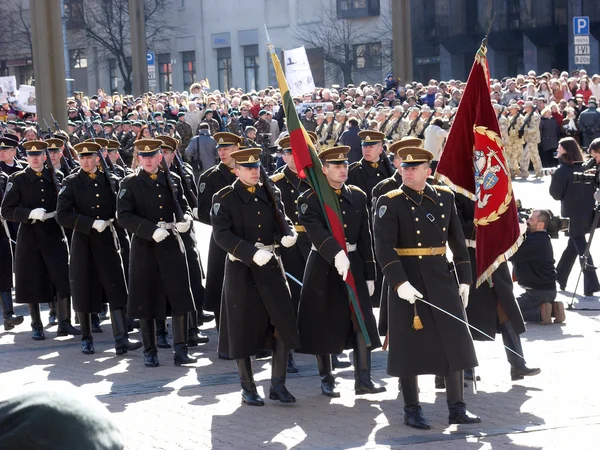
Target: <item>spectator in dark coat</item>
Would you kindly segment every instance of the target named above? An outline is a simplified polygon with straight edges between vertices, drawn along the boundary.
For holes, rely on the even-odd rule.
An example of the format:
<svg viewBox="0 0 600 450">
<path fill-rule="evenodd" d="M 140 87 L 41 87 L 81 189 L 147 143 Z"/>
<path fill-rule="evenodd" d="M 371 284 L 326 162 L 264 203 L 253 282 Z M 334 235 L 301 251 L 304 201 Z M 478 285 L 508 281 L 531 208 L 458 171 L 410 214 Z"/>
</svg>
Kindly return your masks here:
<svg viewBox="0 0 600 450">
<path fill-rule="evenodd" d="M 185 151 L 185 159 L 189 162 L 193 169 L 195 179 L 199 179 L 202 172 L 215 165 L 218 157 L 217 150 L 217 144 L 215 140 L 211 135 L 209 125 L 208 123 L 204 122 L 199 125 L 199 130 L 198 135 L 193 138 Z"/>
<path fill-rule="evenodd" d="M 573 138 L 568 137 L 560 140 L 558 150 L 559 159 L 561 164 L 553 175 L 549 191 L 553 198 L 561 202 L 561 215 L 570 218 L 569 235 L 568 244 L 557 265 L 557 280 L 561 290 L 565 289 L 569 275 L 578 256 L 583 256 L 587 244 L 585 235 L 590 232 L 594 216 L 594 185 L 579 183 L 573 183 L 573 173 L 584 171 L 582 154 L 578 144 Z M 588 270 L 583 271 L 585 295 L 591 295 L 595 292 L 600 290 L 600 284 L 595 270 Z M 589 265 L 594 266 L 590 256 L 588 260 Z M 600 151 L 600 140 L 597 146 Z"/>
<path fill-rule="evenodd" d="M 350 146 L 350 150 L 347 156 L 350 164 L 361 159 L 362 155 L 361 138 L 357 135 L 360 130 L 358 120 L 354 118 L 348 119 L 349 128 L 343 132 L 338 142 L 342 145 Z"/>
<path fill-rule="evenodd" d="M 588 103 L 588 108 L 579 115 L 578 124 L 578 129 L 581 131 L 582 147 L 587 148 L 593 140 L 600 137 L 600 111 L 597 110 L 597 101 L 595 97 L 590 97 Z"/>
<path fill-rule="evenodd" d="M 543 167 L 551 167 L 555 166 L 555 161 L 554 154 L 558 147 L 558 142 L 560 138 L 560 129 L 556 121 L 553 117 L 550 107 L 547 107 L 542 110 L 542 116 L 540 122 L 540 130 L 541 142 L 539 146 L 540 159 Z"/>
</svg>

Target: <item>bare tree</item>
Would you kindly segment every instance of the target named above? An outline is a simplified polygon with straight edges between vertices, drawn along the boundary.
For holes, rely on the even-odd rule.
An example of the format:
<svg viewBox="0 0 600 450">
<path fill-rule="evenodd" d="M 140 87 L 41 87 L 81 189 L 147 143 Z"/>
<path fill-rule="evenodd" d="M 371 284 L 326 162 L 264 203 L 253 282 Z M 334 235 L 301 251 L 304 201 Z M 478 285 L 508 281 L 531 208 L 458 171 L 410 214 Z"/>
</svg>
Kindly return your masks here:
<svg viewBox="0 0 600 450">
<path fill-rule="evenodd" d="M 124 81 L 124 90 L 128 95 L 132 90 L 132 80 L 131 41 L 129 15 L 129 0 L 87 0 L 85 4 L 83 28 L 88 39 L 113 57 L 116 61 L 117 67 Z M 172 0 L 144 0 L 144 17 L 146 24 L 146 41 L 149 47 L 160 41 L 166 39 L 166 26 L 165 17 Z"/>
<path fill-rule="evenodd" d="M 32 60 L 33 56 L 33 49 L 29 9 L 25 9 L 24 0 L 5 0 L 2 3 L 2 11 L 0 15 L 0 26 L 5 32 L 0 35 L 0 53 L 27 58 L 28 60 Z"/>
<path fill-rule="evenodd" d="M 322 48 L 328 75 L 335 75 L 338 71 L 342 73 L 344 85 L 353 83 L 353 69 L 355 65 L 355 56 L 354 45 L 371 43 L 375 39 L 368 32 L 364 22 L 345 19 L 337 17 L 336 8 L 324 1 L 316 16 L 321 18 L 321 22 L 314 22 L 298 28 L 294 36 L 299 41 L 307 48 Z"/>
</svg>

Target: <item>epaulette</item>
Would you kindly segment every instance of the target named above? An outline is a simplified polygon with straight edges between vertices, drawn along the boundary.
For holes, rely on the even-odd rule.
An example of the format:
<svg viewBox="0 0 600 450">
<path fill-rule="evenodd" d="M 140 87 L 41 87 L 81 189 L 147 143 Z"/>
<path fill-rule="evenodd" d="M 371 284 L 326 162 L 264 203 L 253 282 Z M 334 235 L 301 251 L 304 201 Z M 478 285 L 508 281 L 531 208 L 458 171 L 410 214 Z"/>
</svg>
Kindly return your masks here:
<svg viewBox="0 0 600 450">
<path fill-rule="evenodd" d="M 78 176 L 79 172 L 75 172 L 70 174 L 65 178 L 65 182 L 66 181 L 70 180 Z"/>
<path fill-rule="evenodd" d="M 349 171 L 350 171 L 358 167 L 362 167 L 362 164 L 361 166 L 360 161 L 356 161 L 352 163 L 351 163 L 349 167 Z"/>
<path fill-rule="evenodd" d="M 436 185 L 431 186 L 436 190 L 439 190 L 444 192 L 453 193 L 453 192 L 448 186 Z"/>
<path fill-rule="evenodd" d="M 393 198 L 399 195 L 403 194 L 403 192 L 401 188 L 399 188 L 394 190 L 393 190 L 385 194 L 388 198 Z"/>
<path fill-rule="evenodd" d="M 269 178 L 275 183 L 279 181 L 285 177 L 285 174 L 282 172 L 278 172 L 280 173 L 276 173 Z"/>
<path fill-rule="evenodd" d="M 360 188 L 354 185 L 347 185 L 348 188 L 352 190 L 360 192 L 366 195 L 366 193 Z"/>
<path fill-rule="evenodd" d="M 230 186 L 226 186 L 221 189 L 216 193 L 219 197 L 223 198 L 227 195 L 231 193 L 234 189 L 232 185 L 228 185 Z"/>
</svg>

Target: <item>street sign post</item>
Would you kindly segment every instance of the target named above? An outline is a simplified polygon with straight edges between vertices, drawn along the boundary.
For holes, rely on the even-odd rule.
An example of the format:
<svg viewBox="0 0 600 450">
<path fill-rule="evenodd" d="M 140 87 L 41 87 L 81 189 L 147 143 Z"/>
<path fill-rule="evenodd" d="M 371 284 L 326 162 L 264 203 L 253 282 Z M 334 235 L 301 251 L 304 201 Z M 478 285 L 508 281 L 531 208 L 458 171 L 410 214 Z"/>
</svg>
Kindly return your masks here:
<svg viewBox="0 0 600 450">
<path fill-rule="evenodd" d="M 574 61 L 576 65 L 583 65 L 590 64 L 590 50 L 589 37 L 590 27 L 589 16 L 574 16 L 573 21 L 574 47 Z"/>
<path fill-rule="evenodd" d="M 156 68 L 155 53 L 148 50 L 147 55 L 148 79 L 148 86 L 149 90 L 156 90 L 157 83 L 156 80 Z"/>
</svg>

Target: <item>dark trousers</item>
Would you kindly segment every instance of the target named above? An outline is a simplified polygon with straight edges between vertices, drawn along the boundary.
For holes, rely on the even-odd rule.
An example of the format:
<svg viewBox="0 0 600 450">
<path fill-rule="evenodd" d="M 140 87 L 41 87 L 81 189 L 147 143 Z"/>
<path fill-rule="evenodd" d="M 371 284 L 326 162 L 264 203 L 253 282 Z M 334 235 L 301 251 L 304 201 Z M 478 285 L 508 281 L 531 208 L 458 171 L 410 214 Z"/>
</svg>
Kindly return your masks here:
<svg viewBox="0 0 600 450">
<path fill-rule="evenodd" d="M 561 257 L 557 266 L 557 281 L 562 289 L 566 286 L 569 275 L 578 256 L 583 256 L 587 243 L 584 235 L 578 236 L 569 236 L 568 244 Z M 600 290 L 600 284 L 595 270 L 583 270 L 583 277 L 584 293 L 592 293 Z M 591 256 L 588 259 L 588 264 L 593 266 L 593 262 Z"/>
<path fill-rule="evenodd" d="M 555 301 L 557 294 L 556 289 L 552 290 L 546 290 L 526 289 L 524 293 L 520 295 L 517 299 L 520 308 L 524 319 L 530 322 L 537 322 L 541 321 L 540 306 L 544 303 L 551 303 Z"/>
</svg>

